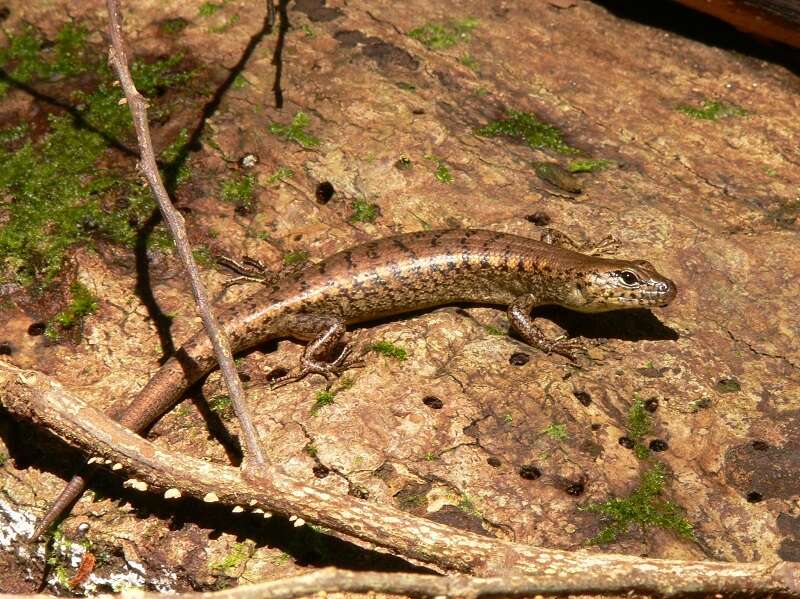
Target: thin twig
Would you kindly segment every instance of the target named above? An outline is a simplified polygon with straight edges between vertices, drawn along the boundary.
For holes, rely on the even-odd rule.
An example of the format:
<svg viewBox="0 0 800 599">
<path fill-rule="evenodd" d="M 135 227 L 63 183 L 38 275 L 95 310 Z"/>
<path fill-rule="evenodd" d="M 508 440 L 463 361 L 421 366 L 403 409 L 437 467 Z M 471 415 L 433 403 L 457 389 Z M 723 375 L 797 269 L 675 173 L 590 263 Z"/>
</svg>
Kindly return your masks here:
<svg viewBox="0 0 800 599">
<path fill-rule="evenodd" d="M 119 79 L 132 115 L 140 152 L 140 166 L 147 180 L 176 246 L 178 255 L 186 270 L 198 311 L 214 350 L 237 417 L 240 423 L 248 460 L 255 465 L 265 465 L 265 460 L 258 437 L 247 408 L 243 389 L 234 362 L 229 342 L 219 327 L 209 307 L 208 295 L 202 282 L 187 236 L 182 215 L 175 209 L 163 184 L 158 168 L 150 134 L 147 113 L 147 102 L 136 88 L 129 70 L 127 53 L 122 31 L 118 0 L 107 0 L 110 33 L 112 45 L 109 51 L 109 59 Z"/>
<path fill-rule="evenodd" d="M 738 563 L 653 559 L 648 557 L 563 551 L 519 544 L 471 533 L 408 514 L 380 503 L 369 502 L 312 488 L 286 474 L 279 467 L 269 467 L 256 471 L 257 477 L 247 478 L 247 472 L 164 450 L 129 431 L 39 372 L 22 370 L 0 360 L 0 402 L 13 415 L 43 425 L 68 442 L 78 445 L 98 459 L 121 464 L 121 471 L 136 479 L 134 488 L 175 488 L 181 494 L 228 506 L 243 506 L 235 512 L 260 510 L 296 515 L 305 520 L 388 549 L 393 553 L 443 569 L 482 576 L 538 576 L 549 592 L 602 593 L 630 589 L 670 596 L 686 594 L 742 593 L 800 598 L 800 564 L 787 562 L 765 563 Z"/>
</svg>

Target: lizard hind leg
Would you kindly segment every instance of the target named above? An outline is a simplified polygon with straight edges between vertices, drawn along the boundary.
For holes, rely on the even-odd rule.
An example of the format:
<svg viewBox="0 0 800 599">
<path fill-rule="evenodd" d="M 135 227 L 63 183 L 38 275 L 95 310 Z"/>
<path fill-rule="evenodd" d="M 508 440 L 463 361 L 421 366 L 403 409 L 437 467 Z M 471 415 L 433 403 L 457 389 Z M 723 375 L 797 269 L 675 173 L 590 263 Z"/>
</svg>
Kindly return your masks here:
<svg viewBox="0 0 800 599">
<path fill-rule="evenodd" d="M 299 313 L 289 316 L 282 328 L 285 335 L 308 341 L 301 360 L 300 367 L 296 372 L 291 372 L 272 381 L 273 389 L 302 379 L 311 374 L 320 374 L 329 381 L 348 369 L 361 366 L 360 360 L 348 359 L 352 356 L 353 344 L 348 342 L 337 356 L 333 357 L 336 349 L 344 338 L 346 333 L 345 322 L 339 318 L 327 315 Z"/>
</svg>

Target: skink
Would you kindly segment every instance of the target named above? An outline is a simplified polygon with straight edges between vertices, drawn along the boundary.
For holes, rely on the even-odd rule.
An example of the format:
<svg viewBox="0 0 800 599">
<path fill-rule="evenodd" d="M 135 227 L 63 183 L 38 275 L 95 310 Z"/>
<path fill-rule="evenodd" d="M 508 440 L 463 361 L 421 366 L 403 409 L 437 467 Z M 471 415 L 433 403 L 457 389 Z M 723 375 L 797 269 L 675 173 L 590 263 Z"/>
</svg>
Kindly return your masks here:
<svg viewBox="0 0 800 599">
<path fill-rule="evenodd" d="M 331 354 L 344 337 L 348 325 L 412 311 L 455 303 L 473 303 L 506 306 L 511 325 L 525 342 L 545 352 L 562 354 L 572 358 L 580 346 L 573 340 L 548 340 L 534 324 L 530 311 L 536 306 L 553 304 L 581 312 L 600 312 L 618 309 L 664 307 L 673 300 L 678 290 L 672 281 L 659 274 L 649 262 L 608 259 L 521 237 L 492 231 L 455 229 L 410 233 L 377 240 L 342 251 L 271 284 L 220 314 L 220 321 L 235 353 L 276 338 L 289 337 L 308 342 L 298 371 L 291 379 L 315 372 L 329 378 L 347 367 L 347 349 L 330 362 Z M 129 406 L 117 418 L 121 424 L 140 434 L 178 402 L 187 389 L 217 365 L 208 337 L 201 331 L 194 335 L 153 376 Z M 73 477 L 36 528 L 33 540 L 57 521 L 85 491 L 89 473 Z"/>
</svg>

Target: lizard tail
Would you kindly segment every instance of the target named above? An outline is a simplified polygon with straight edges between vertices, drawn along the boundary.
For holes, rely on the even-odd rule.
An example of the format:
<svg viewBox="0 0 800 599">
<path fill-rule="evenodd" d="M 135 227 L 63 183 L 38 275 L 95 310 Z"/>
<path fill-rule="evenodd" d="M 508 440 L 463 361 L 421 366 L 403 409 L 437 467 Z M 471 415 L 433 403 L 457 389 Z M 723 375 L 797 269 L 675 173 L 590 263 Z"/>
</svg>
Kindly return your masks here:
<svg viewBox="0 0 800 599">
<path fill-rule="evenodd" d="M 121 424 L 137 433 L 141 434 L 167 411 L 176 404 L 188 387 L 213 368 L 215 361 L 212 355 L 204 359 L 181 364 L 180 354 L 186 355 L 186 345 L 174 357 L 169 359 L 155 374 L 130 405 L 114 418 Z M 53 525 L 67 514 L 84 492 L 94 472 L 94 467 L 73 477 L 50 507 L 31 535 L 30 541 L 35 541 Z"/>
<path fill-rule="evenodd" d="M 68 512 L 74 504 L 81 496 L 87 487 L 88 481 L 90 475 L 75 475 L 52 504 L 48 512 L 40 521 L 30 537 L 30 541 L 35 541 L 53 525 L 60 519 L 62 515 Z"/>
<path fill-rule="evenodd" d="M 177 351 L 152 377 L 130 405 L 115 417 L 120 424 L 140 435 L 178 402 L 189 387 L 213 369 L 217 362 L 210 342 L 204 331 L 200 331 Z M 233 351 L 237 352 L 265 341 L 275 336 L 275 330 L 264 324 L 281 312 L 282 307 L 268 303 L 269 309 L 255 312 L 253 319 L 236 319 L 236 308 L 226 314 L 222 314 L 220 319 L 230 339 Z M 83 493 L 93 473 L 93 467 L 72 478 L 35 529 L 30 540 L 35 540 L 64 516 Z M 248 301 L 257 305 L 260 301 L 256 295 Z"/>
</svg>

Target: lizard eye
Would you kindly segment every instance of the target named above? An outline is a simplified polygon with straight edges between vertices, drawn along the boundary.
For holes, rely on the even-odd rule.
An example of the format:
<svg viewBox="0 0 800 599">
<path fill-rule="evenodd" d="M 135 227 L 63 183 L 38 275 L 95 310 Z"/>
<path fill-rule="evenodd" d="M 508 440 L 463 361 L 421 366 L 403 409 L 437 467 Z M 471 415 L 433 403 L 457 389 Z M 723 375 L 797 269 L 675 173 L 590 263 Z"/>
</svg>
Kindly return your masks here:
<svg viewBox="0 0 800 599">
<path fill-rule="evenodd" d="M 639 278 L 633 272 L 629 271 L 620 271 L 617 273 L 625 285 L 635 285 L 639 282 Z"/>
</svg>

